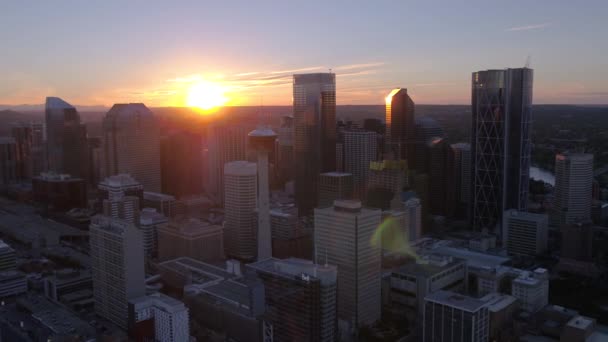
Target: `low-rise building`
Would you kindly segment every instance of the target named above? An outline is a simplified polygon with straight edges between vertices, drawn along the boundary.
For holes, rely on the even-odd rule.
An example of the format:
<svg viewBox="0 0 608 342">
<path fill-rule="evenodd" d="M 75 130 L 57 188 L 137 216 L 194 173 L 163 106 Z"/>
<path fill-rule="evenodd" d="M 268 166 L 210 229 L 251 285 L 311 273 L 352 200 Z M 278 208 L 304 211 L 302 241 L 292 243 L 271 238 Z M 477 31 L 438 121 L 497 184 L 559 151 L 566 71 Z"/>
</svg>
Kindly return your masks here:
<svg viewBox="0 0 608 342">
<path fill-rule="evenodd" d="M 136 298 L 129 301 L 129 328 L 130 336 L 136 340 L 148 340 L 174 342 L 187 341 L 190 339 L 189 328 L 189 315 L 188 308 L 180 301 L 160 293 L 159 293 Z"/>
<path fill-rule="evenodd" d="M 13 270 L 16 266 L 16 258 L 14 249 L 6 243 L 0 239 L 0 271 Z"/>
<path fill-rule="evenodd" d="M 27 292 L 28 286 L 26 275 L 22 272 L 13 270 L 6 271 L 0 272 L 0 298 L 4 298 L 13 296 L 21 294 Z"/>
<path fill-rule="evenodd" d="M 79 291 L 86 290 L 92 291 L 93 286 L 92 281 L 92 273 L 88 270 L 83 270 L 65 269 L 57 271 L 52 275 L 45 278 L 44 281 L 44 293 L 47 298 L 55 302 L 61 302 L 66 304 L 66 295 L 74 294 Z"/>
</svg>

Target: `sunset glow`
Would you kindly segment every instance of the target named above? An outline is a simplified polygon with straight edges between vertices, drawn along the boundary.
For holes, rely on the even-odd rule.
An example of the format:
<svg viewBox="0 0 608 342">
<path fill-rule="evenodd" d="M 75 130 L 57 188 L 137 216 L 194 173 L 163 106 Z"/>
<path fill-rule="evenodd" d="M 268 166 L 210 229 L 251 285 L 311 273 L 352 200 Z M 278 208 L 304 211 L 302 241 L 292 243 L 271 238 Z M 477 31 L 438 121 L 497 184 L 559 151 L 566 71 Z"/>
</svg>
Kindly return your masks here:
<svg viewBox="0 0 608 342">
<path fill-rule="evenodd" d="M 228 99 L 225 95 L 225 89 L 219 84 L 203 80 L 192 85 L 188 90 L 186 102 L 187 106 L 199 108 L 205 110 L 211 109 L 225 105 L 228 101 Z"/>
</svg>

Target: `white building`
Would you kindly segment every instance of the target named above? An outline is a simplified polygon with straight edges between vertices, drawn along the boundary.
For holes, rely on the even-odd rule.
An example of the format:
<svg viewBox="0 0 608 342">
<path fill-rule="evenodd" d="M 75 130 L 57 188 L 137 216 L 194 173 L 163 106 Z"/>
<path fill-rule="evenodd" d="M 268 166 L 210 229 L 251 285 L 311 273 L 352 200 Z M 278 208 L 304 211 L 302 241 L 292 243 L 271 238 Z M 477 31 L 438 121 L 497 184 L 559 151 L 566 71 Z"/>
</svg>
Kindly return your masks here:
<svg viewBox="0 0 608 342">
<path fill-rule="evenodd" d="M 160 225 L 168 222 L 168 218 L 153 208 L 145 208 L 141 210 L 139 221 L 139 227 L 142 233 L 144 252 L 146 256 L 156 256 L 158 248 L 158 232 L 157 230 Z"/>
<path fill-rule="evenodd" d="M 253 260 L 256 256 L 257 250 L 257 246 L 256 242 L 257 236 L 255 231 L 252 217 L 257 205 L 257 164 L 245 161 L 234 161 L 227 163 L 224 167 L 224 208 L 225 212 L 224 229 L 224 244 L 228 257 L 244 260 Z"/>
<path fill-rule="evenodd" d="M 102 151 L 102 177 L 124 173 L 127 173 L 141 183 L 146 191 L 160 192 L 161 188 L 160 143 L 160 130 L 156 116 L 142 103 L 131 103 L 127 104 L 115 104 L 106 115 L 103 120 Z"/>
<path fill-rule="evenodd" d="M 145 295 L 144 255 L 141 231 L 133 225 L 121 220 L 98 215 L 92 218 L 90 228 L 90 253 L 92 260 L 94 299 L 96 314 L 114 323 L 123 328 L 127 328 L 128 312 L 128 300 Z"/>
<path fill-rule="evenodd" d="M 361 198 L 365 195 L 366 183 L 368 178 L 370 162 L 377 160 L 377 133 L 368 131 L 351 130 L 343 131 L 344 143 L 344 171 L 353 175 L 353 179 L 355 194 L 356 198 Z"/>
<path fill-rule="evenodd" d="M 363 208 L 360 201 L 346 200 L 336 200 L 333 207 L 314 210 L 314 241 L 316 262 L 320 264 L 330 264 L 338 266 L 338 317 L 355 328 L 364 325 L 370 325 L 380 319 L 381 313 L 381 251 L 380 246 L 371 244 L 372 237 L 381 222 L 381 210 Z"/>
<path fill-rule="evenodd" d="M 133 315 L 130 319 L 131 324 L 137 324 L 143 321 L 152 320 L 154 324 L 154 337 L 155 341 L 171 342 L 190 341 L 189 326 L 189 312 L 186 306 L 182 302 L 160 293 L 150 295 L 136 298 L 129 301 L 130 311 Z"/>
<path fill-rule="evenodd" d="M 489 315 L 487 302 L 483 300 L 465 296 L 449 291 L 445 291 L 441 290 L 428 295 L 425 299 L 423 315 L 423 334 L 422 341 L 427 342 L 435 341 L 450 342 L 463 341 L 480 342 L 484 342 L 488 341 L 489 331 Z"/>
<path fill-rule="evenodd" d="M 555 187 L 553 205 L 550 216 L 550 222 L 552 226 L 560 227 L 565 224 L 586 223 L 591 221 L 592 194 L 593 180 L 593 154 L 563 153 L 565 154 L 557 154 L 555 160 Z"/>
<path fill-rule="evenodd" d="M 135 225 L 139 224 L 139 198 L 134 196 L 122 196 L 118 195 L 109 200 L 103 200 L 102 205 L 103 205 L 103 209 L 102 213 L 106 216 L 114 218 L 123 220 L 131 224 Z"/>
<path fill-rule="evenodd" d="M 522 309 L 528 312 L 536 312 L 544 307 L 548 304 L 548 294 L 549 282 L 547 269 L 538 268 L 532 272 L 525 271 L 520 273 L 518 277 L 513 280 L 512 285 L 512 296 L 513 296 L 520 300 L 521 306 Z"/>
<path fill-rule="evenodd" d="M 129 174 L 118 174 L 107 177 L 98 184 L 98 189 L 103 193 L 108 193 L 104 197 L 110 200 L 121 198 L 125 195 L 137 195 L 143 193 L 143 186 Z"/>
<path fill-rule="evenodd" d="M 524 212 L 513 209 L 505 211 L 503 215 L 503 245 L 507 250 L 509 254 L 518 255 L 530 255 L 532 256 L 541 254 L 545 252 L 547 248 L 548 236 L 548 216 L 543 214 L 539 214 Z"/>
</svg>

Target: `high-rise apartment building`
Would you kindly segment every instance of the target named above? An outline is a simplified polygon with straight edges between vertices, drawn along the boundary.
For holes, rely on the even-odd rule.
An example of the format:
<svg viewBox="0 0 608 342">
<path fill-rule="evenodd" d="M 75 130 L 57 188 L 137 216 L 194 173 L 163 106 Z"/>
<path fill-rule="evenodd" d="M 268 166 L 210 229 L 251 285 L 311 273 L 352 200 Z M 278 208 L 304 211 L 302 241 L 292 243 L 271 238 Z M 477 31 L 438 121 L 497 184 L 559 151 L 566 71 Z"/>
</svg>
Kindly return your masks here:
<svg viewBox="0 0 608 342">
<path fill-rule="evenodd" d="M 135 298 L 129 301 L 129 334 L 137 341 L 158 341 L 177 342 L 190 340 L 189 325 L 189 310 L 184 303 L 173 298 L 160 293 Z"/>
<path fill-rule="evenodd" d="M 336 200 L 344 200 L 353 199 L 353 176 L 351 173 L 339 172 L 328 172 L 320 174 L 319 179 L 319 193 L 318 208 L 323 208 L 333 206 L 333 202 Z"/>
<path fill-rule="evenodd" d="M 508 209 L 527 210 L 531 142 L 530 137 L 530 127 L 532 103 L 533 70 L 528 68 L 489 70 L 472 73 L 472 138 L 471 142 L 472 176 L 472 227 L 477 230 L 487 229 L 494 230 L 502 223 L 502 213 Z"/>
<path fill-rule="evenodd" d="M 506 211 L 503 215 L 503 246 L 505 246 L 509 254 L 518 255 L 526 255 L 533 256 L 541 254 L 545 252 L 547 248 L 548 238 L 548 217 L 544 214 L 538 214 L 518 211 L 514 209 Z"/>
<path fill-rule="evenodd" d="M 558 227 L 565 224 L 586 223 L 591 221 L 592 194 L 593 182 L 593 154 L 566 153 L 561 154 L 557 154 L 555 158 L 555 187 L 553 205 L 550 216 L 552 226 Z"/>
<path fill-rule="evenodd" d="M 249 131 L 246 127 L 238 125 L 223 125 L 215 126 L 208 127 L 207 140 L 208 157 L 206 177 L 204 181 L 204 187 L 206 192 L 216 203 L 224 204 L 224 167 L 226 163 L 234 161 L 247 160 L 247 135 Z"/>
<path fill-rule="evenodd" d="M 335 341 L 337 337 L 337 318 L 336 313 L 337 283 L 337 267 L 329 265 L 319 265 L 307 260 L 291 258 L 282 260 L 272 258 L 248 264 L 247 268 L 253 270 L 264 283 L 266 308 L 263 324 L 263 341 Z"/>
<path fill-rule="evenodd" d="M 365 191 L 369 173 L 369 167 L 371 162 L 376 160 L 377 154 L 377 134 L 374 132 L 355 130 L 347 130 L 342 133 L 344 141 L 344 171 L 352 174 L 353 178 L 355 197 L 361 199 L 365 197 Z"/>
<path fill-rule="evenodd" d="M 224 167 L 224 208 L 225 212 L 224 229 L 224 244 L 227 256 L 241 260 L 251 260 L 255 259 L 257 250 L 257 235 L 252 220 L 252 216 L 257 206 L 257 164 L 244 161 L 234 161 L 227 163 Z"/>
<path fill-rule="evenodd" d="M 90 228 L 90 253 L 92 261 L 94 298 L 95 302 L 95 313 L 124 329 L 128 326 L 128 301 L 145 295 L 144 254 L 141 232 L 133 225 L 121 220 L 98 215 L 92 218 Z"/>
<path fill-rule="evenodd" d="M 483 342 L 488 341 L 489 327 L 489 314 L 487 303 L 483 300 L 465 296 L 449 291 L 440 290 L 428 295 L 425 299 L 423 315 L 423 332 L 422 341 L 427 342 L 438 341 L 453 342 L 460 341 Z"/>
<path fill-rule="evenodd" d="M 386 114 L 385 118 L 386 126 L 386 136 L 385 145 L 389 151 L 393 153 L 394 159 L 408 159 L 410 168 L 415 167 L 412 165 L 414 152 L 415 124 L 414 118 L 415 114 L 414 102 L 407 93 L 407 89 L 403 88 L 397 88 L 392 90 L 386 98 Z"/>
<path fill-rule="evenodd" d="M 316 73 L 314 74 L 295 74 L 293 81 L 294 137 L 295 193 L 295 198 L 299 211 L 300 216 L 310 215 L 317 204 L 318 194 L 318 179 L 320 173 L 336 171 L 336 92 L 335 73 Z"/>
<path fill-rule="evenodd" d="M 201 135 L 187 132 L 175 132 L 161 138 L 160 145 L 162 184 L 162 192 L 168 194 L 172 195 L 179 199 L 185 196 L 196 195 L 203 193 L 203 156 L 201 152 L 202 144 L 202 139 Z"/>
<path fill-rule="evenodd" d="M 55 97 L 47 97 L 45 109 L 46 137 L 48 166 L 47 170 L 85 179 L 88 175 L 88 155 L 86 126 L 81 123 L 80 116 L 76 108 L 59 98 Z"/>
<path fill-rule="evenodd" d="M 102 153 L 102 177 L 125 173 L 129 174 L 143 185 L 145 191 L 159 192 L 161 189 L 160 134 L 157 117 L 142 103 L 131 103 L 127 104 L 115 104 L 105 116 L 103 120 Z"/>
<path fill-rule="evenodd" d="M 381 210 L 363 208 L 360 201 L 346 200 L 336 200 L 333 207 L 319 209 L 315 209 L 314 217 L 315 237 L 315 260 L 319 263 L 326 263 L 338 266 L 338 317 L 349 324 L 354 328 L 372 324 L 380 319 L 381 309 L 381 246 L 371 244 L 373 234 L 381 222 Z"/>
</svg>

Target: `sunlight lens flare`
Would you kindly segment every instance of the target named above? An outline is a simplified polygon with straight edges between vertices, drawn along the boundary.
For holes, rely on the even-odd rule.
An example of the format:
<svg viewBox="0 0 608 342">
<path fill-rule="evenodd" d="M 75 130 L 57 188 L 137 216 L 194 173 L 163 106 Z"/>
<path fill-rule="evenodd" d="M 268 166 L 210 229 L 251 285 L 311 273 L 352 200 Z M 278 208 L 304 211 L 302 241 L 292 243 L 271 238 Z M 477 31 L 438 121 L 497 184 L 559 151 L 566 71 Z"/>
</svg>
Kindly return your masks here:
<svg viewBox="0 0 608 342">
<path fill-rule="evenodd" d="M 217 107 L 222 106 L 227 103 L 228 100 L 225 95 L 223 87 L 221 85 L 207 81 L 201 81 L 194 84 L 188 89 L 188 93 L 186 101 L 187 105 L 191 107 L 196 107 L 204 110 L 208 110 Z"/>
</svg>

